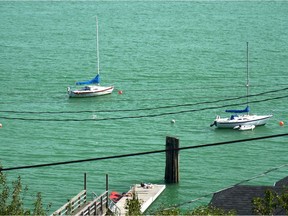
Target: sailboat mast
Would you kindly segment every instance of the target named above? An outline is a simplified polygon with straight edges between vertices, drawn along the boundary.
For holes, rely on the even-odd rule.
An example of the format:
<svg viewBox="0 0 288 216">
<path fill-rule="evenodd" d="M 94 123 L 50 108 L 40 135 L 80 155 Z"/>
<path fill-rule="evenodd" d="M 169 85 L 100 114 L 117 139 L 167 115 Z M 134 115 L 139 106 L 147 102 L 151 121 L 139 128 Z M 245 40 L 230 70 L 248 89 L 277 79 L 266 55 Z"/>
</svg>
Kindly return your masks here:
<svg viewBox="0 0 288 216">
<path fill-rule="evenodd" d="M 249 104 L 249 59 L 248 61 L 249 57 L 249 54 L 248 49 L 249 51 L 248 46 L 248 41 L 247 43 L 247 52 L 246 50 L 247 54 L 247 63 L 246 61 L 247 65 L 246 67 L 247 71 L 247 81 L 246 85 L 247 91 L 247 107 Z"/>
<path fill-rule="evenodd" d="M 97 69 L 97 74 L 99 74 L 99 61 L 100 63 L 99 58 L 99 48 L 98 33 L 98 18 L 96 15 L 96 38 L 97 52 L 97 67 L 98 71 Z"/>
</svg>

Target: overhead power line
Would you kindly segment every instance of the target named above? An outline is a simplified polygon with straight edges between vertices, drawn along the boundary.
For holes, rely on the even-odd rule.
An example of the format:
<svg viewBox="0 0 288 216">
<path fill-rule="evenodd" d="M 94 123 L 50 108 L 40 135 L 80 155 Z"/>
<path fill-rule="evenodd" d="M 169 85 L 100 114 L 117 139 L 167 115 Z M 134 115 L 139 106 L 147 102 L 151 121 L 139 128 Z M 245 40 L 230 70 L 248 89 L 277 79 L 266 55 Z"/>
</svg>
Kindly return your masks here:
<svg viewBox="0 0 288 216">
<path fill-rule="evenodd" d="M 78 119 L 61 119 L 41 118 L 37 118 L 17 117 L 13 117 L 1 116 L 0 118 L 5 119 L 19 120 L 28 121 L 46 121 L 65 122 L 72 121 L 76 122 L 85 121 L 99 121 L 116 120 L 131 119 L 150 118 L 163 116 L 172 115 L 178 114 L 195 112 L 209 110 L 223 108 L 227 107 L 232 106 L 246 105 L 246 101 L 245 103 L 241 103 L 227 104 L 219 106 L 207 107 L 197 109 L 183 110 L 171 112 L 150 114 L 146 115 L 126 116 L 116 117 L 102 118 L 98 118 Z M 286 96 L 272 97 L 274 98 L 268 98 L 260 100 L 251 101 L 249 102 L 250 104 L 263 102 L 275 100 L 286 98 L 288 97 L 288 95 L 284 95 Z"/>
<path fill-rule="evenodd" d="M 0 112 L 6 113 L 23 114 L 63 114 L 84 113 L 91 113 L 112 112 L 127 112 L 152 110 L 163 109 L 173 108 L 180 107 L 196 106 L 197 105 L 212 104 L 229 101 L 237 100 L 245 98 L 247 98 L 246 94 L 245 96 L 241 96 L 237 97 L 222 99 L 217 100 L 200 102 L 194 103 L 180 104 L 165 106 L 153 107 L 143 108 L 133 109 L 103 110 L 90 110 L 70 111 L 20 111 L 4 110 L 0 110 Z M 259 93 L 251 95 L 248 96 L 250 97 L 255 97 L 262 96 L 268 94 L 284 91 L 288 90 L 288 86 L 287 88 L 283 88 Z"/>
<path fill-rule="evenodd" d="M 230 88 L 234 89 L 238 87 L 243 87 L 243 84 L 238 84 L 232 83 L 234 84 L 228 83 L 224 84 L 226 85 L 210 85 L 204 88 L 207 89 L 225 89 Z M 145 89 L 145 92 L 149 91 L 150 92 L 155 92 L 153 91 L 159 92 L 159 90 L 164 91 L 183 91 L 183 88 L 154 88 L 156 89 L 148 88 L 150 89 Z M 187 90 L 192 90 L 192 91 L 201 89 L 202 91 L 203 87 L 199 86 L 195 87 L 194 85 L 193 87 L 189 87 L 185 88 L 185 92 Z M 249 86 L 255 88 L 261 87 L 259 88 L 266 87 L 268 86 L 266 84 L 254 84 L 252 85 Z M 143 92 L 143 89 L 129 89 L 127 90 L 124 91 L 139 92 Z M 277 86 L 287 86 L 287 84 L 277 84 Z M 124 90 L 119 88 L 118 88 L 114 90 L 120 91 L 118 90 Z M 246 83 L 245 84 L 246 86 Z"/>
<path fill-rule="evenodd" d="M 36 168 L 53 166 L 71 164 L 80 163 L 103 160 L 121 158 L 126 157 L 130 157 L 144 155 L 152 154 L 161 153 L 168 151 L 168 150 L 164 149 L 166 150 L 159 150 L 144 152 L 127 154 L 112 156 L 85 159 L 68 161 L 60 162 L 48 163 L 44 164 L 32 165 L 13 167 L 7 168 L 0 168 L 0 172 L 13 170 L 26 169 Z M 174 149 L 175 150 L 185 150 L 192 149 L 215 146 L 232 144 L 236 143 L 253 141 L 266 139 L 280 137 L 287 136 L 288 134 L 288 133 L 283 133 L 285 134 L 279 134 L 267 136 L 251 138 L 239 140 L 230 141 L 218 142 L 219 143 L 206 144 L 194 146 L 183 147 Z"/>
</svg>

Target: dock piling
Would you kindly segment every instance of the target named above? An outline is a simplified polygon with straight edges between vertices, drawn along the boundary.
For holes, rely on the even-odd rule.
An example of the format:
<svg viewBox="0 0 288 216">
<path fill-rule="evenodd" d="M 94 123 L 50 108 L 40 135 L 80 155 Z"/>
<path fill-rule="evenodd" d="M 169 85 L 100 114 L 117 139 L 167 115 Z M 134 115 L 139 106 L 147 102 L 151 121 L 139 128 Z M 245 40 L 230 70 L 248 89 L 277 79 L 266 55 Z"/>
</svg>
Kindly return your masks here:
<svg viewBox="0 0 288 216">
<path fill-rule="evenodd" d="M 86 190 L 87 186 L 87 175 L 85 171 L 84 176 L 84 190 Z"/>
<path fill-rule="evenodd" d="M 178 183 L 179 181 L 179 139 L 178 139 L 174 137 L 166 137 L 166 158 L 165 177 L 165 182 L 168 183 Z"/>
</svg>

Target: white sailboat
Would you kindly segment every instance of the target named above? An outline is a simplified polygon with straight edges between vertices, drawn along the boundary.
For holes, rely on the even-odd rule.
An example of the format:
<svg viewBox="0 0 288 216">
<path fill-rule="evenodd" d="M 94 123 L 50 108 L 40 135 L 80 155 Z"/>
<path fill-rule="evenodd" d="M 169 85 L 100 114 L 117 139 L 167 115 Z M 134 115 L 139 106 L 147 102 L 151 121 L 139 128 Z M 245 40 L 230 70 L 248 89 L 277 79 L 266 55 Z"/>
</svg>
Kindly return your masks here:
<svg viewBox="0 0 288 216">
<path fill-rule="evenodd" d="M 247 90 L 247 107 L 243 110 L 227 110 L 225 111 L 229 113 L 233 113 L 230 117 L 224 118 L 219 117 L 221 116 L 217 116 L 213 123 L 209 126 L 215 126 L 218 128 L 232 128 L 242 130 L 248 130 L 256 128 L 254 127 L 256 126 L 265 125 L 267 122 L 273 115 L 251 115 L 249 114 L 250 110 L 248 96 L 249 98 L 249 80 L 248 59 L 248 41 L 247 43 L 247 82 L 246 86 Z"/>
<path fill-rule="evenodd" d="M 114 86 L 101 86 L 100 83 L 99 61 L 99 53 L 98 24 L 98 19 L 96 16 L 96 30 L 97 50 L 97 68 L 98 68 L 96 77 L 90 80 L 81 82 L 76 82 L 76 85 L 83 85 L 84 87 L 74 90 L 70 87 L 67 88 L 67 92 L 69 97 L 90 97 L 103 95 L 110 94 L 113 92 L 114 88 Z"/>
</svg>

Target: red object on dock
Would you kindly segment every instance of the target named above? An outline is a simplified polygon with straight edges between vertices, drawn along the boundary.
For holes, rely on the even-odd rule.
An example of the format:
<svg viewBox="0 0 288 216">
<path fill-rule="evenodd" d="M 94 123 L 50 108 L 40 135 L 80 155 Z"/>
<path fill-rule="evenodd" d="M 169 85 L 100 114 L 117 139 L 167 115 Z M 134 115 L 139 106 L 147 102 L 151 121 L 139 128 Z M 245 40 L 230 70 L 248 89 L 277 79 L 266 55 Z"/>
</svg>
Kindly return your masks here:
<svg viewBox="0 0 288 216">
<path fill-rule="evenodd" d="M 112 201 L 117 202 L 122 198 L 122 195 L 120 193 L 113 191 L 111 192 L 109 197 Z"/>
</svg>

